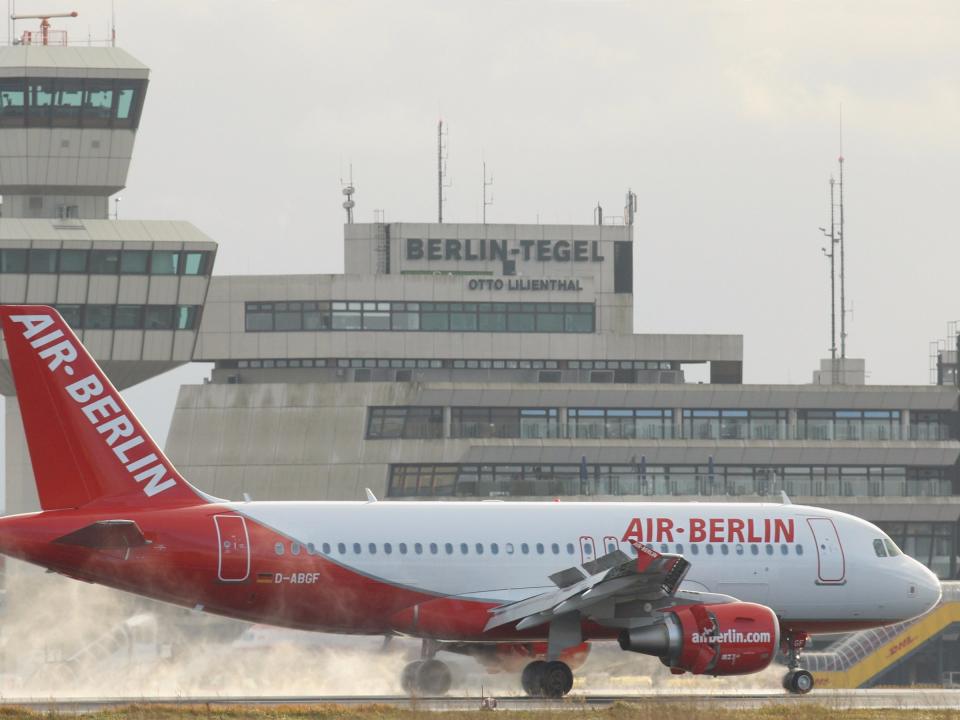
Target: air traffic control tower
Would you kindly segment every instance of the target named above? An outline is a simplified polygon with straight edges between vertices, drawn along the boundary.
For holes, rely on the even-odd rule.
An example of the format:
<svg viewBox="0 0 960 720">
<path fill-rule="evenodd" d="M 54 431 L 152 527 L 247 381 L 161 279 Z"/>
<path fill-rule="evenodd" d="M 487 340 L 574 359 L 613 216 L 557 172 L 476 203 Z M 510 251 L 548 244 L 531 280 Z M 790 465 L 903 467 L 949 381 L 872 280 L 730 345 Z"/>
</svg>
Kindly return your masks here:
<svg viewBox="0 0 960 720">
<path fill-rule="evenodd" d="M 111 200 L 125 185 L 148 85 L 149 68 L 117 47 L 70 46 L 64 31 L 50 30 L 48 19 L 43 19 L 40 32 L 25 32 L 14 45 L 0 49 L 0 303 L 36 303 L 56 306 L 120 389 L 126 388 L 191 360 L 217 245 L 190 223 L 182 221 L 119 220 L 110 214 Z M 36 509 L 37 498 L 5 350 L 0 347 L 0 393 L 9 398 L 5 405 L 5 446 L 6 514 Z"/>
</svg>

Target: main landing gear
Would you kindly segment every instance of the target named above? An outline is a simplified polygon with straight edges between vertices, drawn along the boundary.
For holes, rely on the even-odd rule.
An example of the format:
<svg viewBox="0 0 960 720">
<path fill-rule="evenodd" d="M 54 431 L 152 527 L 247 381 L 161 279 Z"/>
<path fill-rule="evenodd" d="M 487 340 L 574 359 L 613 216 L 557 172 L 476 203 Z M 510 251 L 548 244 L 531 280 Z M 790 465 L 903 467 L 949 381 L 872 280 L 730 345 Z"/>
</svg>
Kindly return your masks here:
<svg viewBox="0 0 960 720">
<path fill-rule="evenodd" d="M 404 667 L 401 676 L 401 684 L 404 692 L 411 696 L 441 696 L 447 693 L 452 683 L 452 677 L 448 664 L 434 658 L 439 647 L 436 643 L 424 639 L 421 651 L 421 659 L 410 663 Z"/>
<path fill-rule="evenodd" d="M 788 671 L 783 679 L 783 688 L 794 694 L 807 694 L 813 689 L 814 681 L 812 674 L 807 670 L 800 668 L 800 657 L 808 638 L 806 633 L 799 631 L 787 631 L 784 635 L 782 641 L 783 651 L 788 655 Z"/>
<path fill-rule="evenodd" d="M 569 693 L 573 685 L 573 674 L 570 668 L 564 661 L 547 661 L 537 660 L 526 665 L 521 676 L 521 683 L 524 690 L 530 697 L 560 698 Z"/>
</svg>

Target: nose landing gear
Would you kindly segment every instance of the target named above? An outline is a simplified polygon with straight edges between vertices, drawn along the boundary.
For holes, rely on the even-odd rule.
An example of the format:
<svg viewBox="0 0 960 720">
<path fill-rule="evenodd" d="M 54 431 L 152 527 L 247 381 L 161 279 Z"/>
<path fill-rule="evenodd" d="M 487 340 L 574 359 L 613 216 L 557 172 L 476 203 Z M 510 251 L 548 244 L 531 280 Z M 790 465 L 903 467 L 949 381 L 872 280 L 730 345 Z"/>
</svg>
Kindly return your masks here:
<svg viewBox="0 0 960 720">
<path fill-rule="evenodd" d="M 814 680 L 812 675 L 809 671 L 800 668 L 800 657 L 808 639 L 807 633 L 800 631 L 786 631 L 783 636 L 782 643 L 782 648 L 788 657 L 788 671 L 783 679 L 783 688 L 794 694 L 807 694 L 814 688 Z"/>
<path fill-rule="evenodd" d="M 530 662 L 524 669 L 521 676 L 521 683 L 524 690 L 530 697 L 560 698 L 569 693 L 573 685 L 573 674 L 570 668 L 564 661 L 538 661 Z"/>
</svg>

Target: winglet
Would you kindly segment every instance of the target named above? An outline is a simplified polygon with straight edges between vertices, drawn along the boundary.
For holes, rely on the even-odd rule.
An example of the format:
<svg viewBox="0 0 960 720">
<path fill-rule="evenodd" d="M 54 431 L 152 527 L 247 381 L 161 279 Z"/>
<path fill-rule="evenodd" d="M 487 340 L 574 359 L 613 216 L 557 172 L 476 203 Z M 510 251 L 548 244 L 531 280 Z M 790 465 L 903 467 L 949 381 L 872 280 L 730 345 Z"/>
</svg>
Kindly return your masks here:
<svg viewBox="0 0 960 720">
<path fill-rule="evenodd" d="M 370 488 L 365 488 L 366 497 L 368 503 L 376 503 L 378 500 Z"/>
<path fill-rule="evenodd" d="M 785 491 L 786 490 L 781 490 L 781 500 L 782 504 L 787 505 L 793 504 Z"/>
</svg>

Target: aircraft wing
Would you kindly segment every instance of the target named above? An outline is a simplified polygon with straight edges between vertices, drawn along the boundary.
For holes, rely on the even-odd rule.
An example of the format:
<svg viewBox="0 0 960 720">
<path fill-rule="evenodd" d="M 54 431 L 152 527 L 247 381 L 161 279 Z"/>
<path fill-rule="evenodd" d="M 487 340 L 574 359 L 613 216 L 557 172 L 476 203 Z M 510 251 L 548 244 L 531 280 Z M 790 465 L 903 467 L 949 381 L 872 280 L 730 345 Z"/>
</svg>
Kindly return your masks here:
<svg viewBox="0 0 960 720">
<path fill-rule="evenodd" d="M 491 615 L 485 630 L 516 622 L 518 631 L 551 621 L 553 617 L 575 610 L 589 612 L 589 608 L 602 601 L 614 599 L 618 602 L 637 600 L 656 600 L 675 595 L 691 564 L 680 555 L 659 553 L 645 546 L 637 544 L 638 556 L 633 558 L 618 549 L 593 561 L 569 568 L 549 576 L 557 589 L 494 608 L 490 611 Z"/>
</svg>

